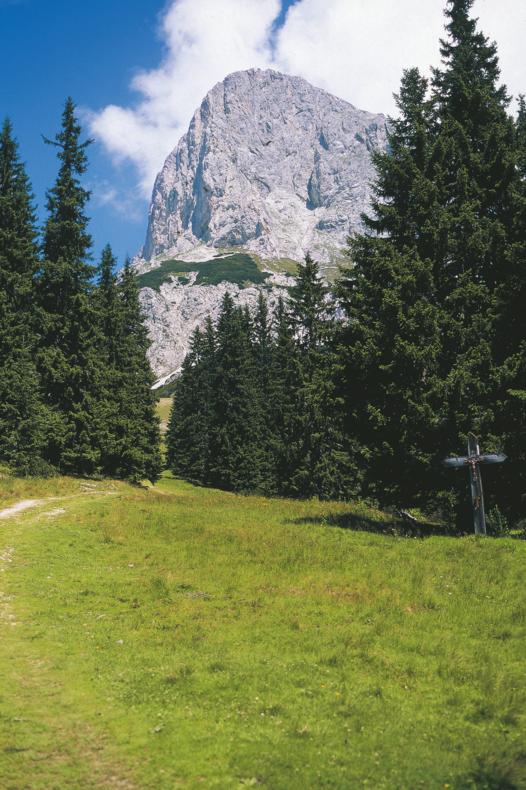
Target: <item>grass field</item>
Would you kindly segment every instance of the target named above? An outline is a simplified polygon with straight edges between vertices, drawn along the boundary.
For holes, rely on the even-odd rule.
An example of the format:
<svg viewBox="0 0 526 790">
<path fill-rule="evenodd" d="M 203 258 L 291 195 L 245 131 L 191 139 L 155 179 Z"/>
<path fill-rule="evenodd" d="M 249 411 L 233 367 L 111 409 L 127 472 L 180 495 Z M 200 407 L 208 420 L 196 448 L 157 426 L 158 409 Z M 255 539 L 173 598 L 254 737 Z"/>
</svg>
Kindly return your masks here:
<svg viewBox="0 0 526 790">
<path fill-rule="evenodd" d="M 420 539 L 401 537 L 390 517 L 358 505 L 268 500 L 201 489 L 167 478 L 148 491 L 121 483 L 72 480 L 14 481 L 0 479 L 0 508 L 23 497 L 53 497 L 28 511 L 0 521 L 0 783 L 2 790 L 121 788 L 331 788 L 503 790 L 526 787 L 525 541 L 438 537 Z"/>
<path fill-rule="evenodd" d="M 157 413 L 159 417 L 160 421 L 161 432 L 164 434 L 167 430 L 172 404 L 172 397 L 164 397 L 160 398 L 157 404 Z"/>
</svg>

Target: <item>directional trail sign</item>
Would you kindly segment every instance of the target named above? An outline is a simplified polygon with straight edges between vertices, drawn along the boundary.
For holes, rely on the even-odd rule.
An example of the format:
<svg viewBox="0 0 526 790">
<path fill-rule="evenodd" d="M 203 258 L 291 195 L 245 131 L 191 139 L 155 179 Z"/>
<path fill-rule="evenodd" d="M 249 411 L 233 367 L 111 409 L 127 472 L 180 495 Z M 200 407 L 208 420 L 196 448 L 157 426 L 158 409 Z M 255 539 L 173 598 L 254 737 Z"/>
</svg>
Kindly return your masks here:
<svg viewBox="0 0 526 790">
<path fill-rule="evenodd" d="M 464 467 L 468 467 L 470 475 L 470 485 L 473 509 L 474 529 L 476 534 L 486 534 L 486 526 L 483 493 L 481 471 L 480 466 L 487 464 L 500 464 L 506 460 L 507 456 L 503 454 L 491 454 L 481 455 L 477 438 L 473 434 L 469 434 L 468 439 L 468 452 L 467 457 L 454 457 L 448 458 L 443 461 L 444 466 L 457 469 Z"/>
</svg>

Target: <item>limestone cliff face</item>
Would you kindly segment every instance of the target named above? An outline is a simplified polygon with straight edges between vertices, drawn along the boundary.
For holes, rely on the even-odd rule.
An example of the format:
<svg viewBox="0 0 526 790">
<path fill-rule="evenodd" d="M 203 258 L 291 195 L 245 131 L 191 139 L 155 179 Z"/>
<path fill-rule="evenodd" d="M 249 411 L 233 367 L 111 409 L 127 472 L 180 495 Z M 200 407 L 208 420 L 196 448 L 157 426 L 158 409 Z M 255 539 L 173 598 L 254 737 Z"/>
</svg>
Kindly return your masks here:
<svg viewBox="0 0 526 790">
<path fill-rule="evenodd" d="M 255 304 L 261 285 L 234 285 L 225 280 L 214 286 L 196 280 L 199 262 L 214 260 L 218 252 L 236 249 L 252 253 L 263 270 L 269 261 L 274 274 L 264 284 L 271 301 L 286 288 L 275 273 L 281 259 L 302 260 L 308 251 L 328 274 L 340 258 L 348 235 L 361 227 L 360 215 L 369 207 L 371 183 L 375 175 L 370 153 L 387 146 L 386 117 L 364 112 L 299 78 L 267 70 L 249 70 L 231 74 L 210 91 L 194 115 L 188 130 L 167 159 L 155 182 L 145 245 L 136 263 L 138 275 L 153 270 L 169 259 L 196 263 L 196 272 L 167 279 L 158 289 L 142 288 L 141 297 L 152 342 L 150 358 L 154 371 L 161 379 L 181 366 L 193 329 L 204 322 L 207 315 L 216 316 L 225 290 L 229 290 L 240 303 Z"/>
<path fill-rule="evenodd" d="M 168 157 L 154 185 L 144 257 L 149 260 L 162 254 L 184 253 L 199 243 L 221 248 L 240 246 L 267 258 L 289 258 L 300 261 L 308 251 L 323 263 L 329 263 L 345 244 L 346 236 L 360 225 L 360 213 L 367 207 L 373 173 L 370 152 L 386 146 L 386 124 L 384 116 L 364 112 L 297 77 L 288 76 L 269 70 L 250 70 L 233 73 L 211 90 L 194 115 L 187 133 Z"/>
</svg>

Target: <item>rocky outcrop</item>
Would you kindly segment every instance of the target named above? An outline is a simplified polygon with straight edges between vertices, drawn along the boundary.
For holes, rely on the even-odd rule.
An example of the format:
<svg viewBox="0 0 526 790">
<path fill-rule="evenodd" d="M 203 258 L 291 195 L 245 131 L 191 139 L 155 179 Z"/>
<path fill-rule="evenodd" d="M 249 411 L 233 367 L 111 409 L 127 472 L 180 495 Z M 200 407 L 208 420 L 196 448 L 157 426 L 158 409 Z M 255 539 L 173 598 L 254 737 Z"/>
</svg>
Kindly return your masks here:
<svg viewBox="0 0 526 790">
<path fill-rule="evenodd" d="M 386 121 L 384 116 L 364 112 L 299 78 L 268 70 L 250 70 L 233 73 L 211 90 L 194 115 L 187 133 L 168 157 L 155 183 L 150 211 L 148 231 L 143 256 L 149 260 L 163 254 L 178 255 L 202 243 L 217 248 L 242 247 L 268 259 L 288 258 L 301 261 L 307 251 L 325 264 L 337 258 L 348 234 L 360 226 L 360 216 L 368 203 L 373 172 L 370 152 L 386 146 Z"/>
<path fill-rule="evenodd" d="M 192 275 L 189 284 L 182 284 L 176 280 L 162 284 L 158 291 L 149 288 L 141 289 L 141 305 L 146 318 L 151 342 L 149 357 L 152 368 L 162 383 L 173 374 L 178 372 L 189 349 L 190 338 L 196 327 L 202 326 L 209 315 L 214 321 L 218 316 L 222 299 L 228 290 L 238 304 L 252 308 L 256 305 L 260 287 L 252 285 L 242 288 L 235 284 L 224 282 L 214 285 L 195 285 L 195 275 Z M 286 289 L 292 282 L 285 275 L 272 274 L 263 291 L 269 302 L 269 307 L 273 309 L 280 294 L 286 298 L 287 293 Z"/>
<path fill-rule="evenodd" d="M 212 285 L 196 282 L 197 275 L 185 269 L 185 277 L 170 277 L 157 288 L 142 288 L 141 299 L 152 343 L 149 356 L 155 373 L 161 379 L 181 367 L 194 328 L 203 323 L 207 315 L 216 316 L 225 291 L 230 291 L 241 304 L 254 305 L 262 287 L 272 303 L 291 281 L 276 273 L 284 259 L 300 262 L 309 251 L 328 275 L 341 258 L 349 234 L 361 227 L 361 214 L 369 206 L 371 183 L 374 176 L 371 152 L 387 147 L 386 117 L 364 112 L 297 77 L 288 76 L 269 70 L 251 70 L 233 73 L 208 93 L 175 150 L 170 154 L 156 180 L 151 203 L 147 236 L 142 255 L 134 262 L 139 275 L 152 270 L 171 257 L 186 262 L 213 261 L 218 251 L 237 249 L 251 252 L 261 268 L 274 271 L 264 285 L 236 285 L 225 281 Z"/>
</svg>

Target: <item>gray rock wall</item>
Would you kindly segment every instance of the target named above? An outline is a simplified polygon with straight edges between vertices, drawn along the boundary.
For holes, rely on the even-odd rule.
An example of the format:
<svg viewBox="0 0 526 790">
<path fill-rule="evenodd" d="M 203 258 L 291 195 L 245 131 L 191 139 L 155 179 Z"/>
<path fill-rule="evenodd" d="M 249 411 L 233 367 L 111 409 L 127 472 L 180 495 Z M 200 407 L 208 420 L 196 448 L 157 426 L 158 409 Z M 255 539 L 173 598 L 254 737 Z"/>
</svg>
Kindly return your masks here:
<svg viewBox="0 0 526 790">
<path fill-rule="evenodd" d="M 300 262 L 309 251 L 326 272 L 340 259 L 348 235 L 361 227 L 361 215 L 369 206 L 370 186 L 375 174 L 370 153 L 387 146 L 386 117 L 364 112 L 297 77 L 288 76 L 269 70 L 251 70 L 233 73 L 211 90 L 193 117 L 187 133 L 167 159 L 156 180 L 151 203 L 147 236 L 142 256 L 135 261 L 138 274 L 152 269 L 169 257 L 198 262 L 212 258 L 217 249 L 238 248 L 255 253 L 264 261 L 286 258 Z M 229 290 L 238 302 L 255 307 L 259 287 L 242 288 L 225 282 L 215 286 L 195 284 L 195 274 L 186 285 L 175 280 L 163 284 L 158 292 L 145 287 L 140 294 L 152 343 L 149 354 L 154 372 L 160 379 L 177 370 L 185 357 L 193 329 L 203 324 L 208 314 L 216 318 L 224 292 Z M 286 291 L 287 279 L 274 274 L 265 291 L 271 302 Z"/>
<path fill-rule="evenodd" d="M 364 112 L 297 77 L 288 76 L 269 70 L 250 70 L 233 73 L 211 90 L 192 119 L 189 130 L 169 156 L 155 183 L 150 211 L 144 257 L 149 260 L 163 254 L 183 253 L 202 243 L 216 247 L 240 246 L 257 253 L 264 258 L 290 258 L 300 261 L 308 251 L 322 263 L 331 263 L 345 244 L 347 235 L 360 226 L 360 214 L 368 204 L 373 173 L 370 152 L 386 146 L 386 117 Z"/>
</svg>

